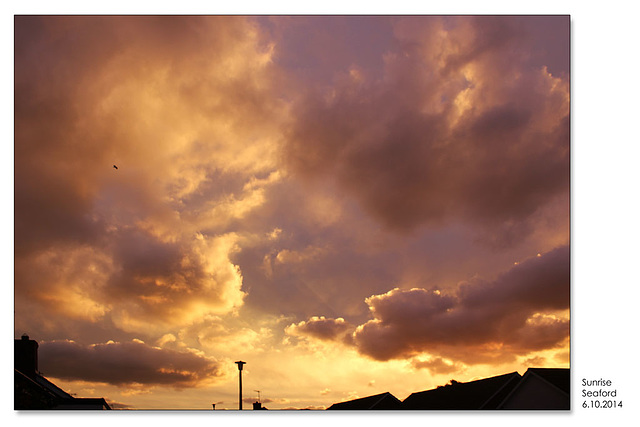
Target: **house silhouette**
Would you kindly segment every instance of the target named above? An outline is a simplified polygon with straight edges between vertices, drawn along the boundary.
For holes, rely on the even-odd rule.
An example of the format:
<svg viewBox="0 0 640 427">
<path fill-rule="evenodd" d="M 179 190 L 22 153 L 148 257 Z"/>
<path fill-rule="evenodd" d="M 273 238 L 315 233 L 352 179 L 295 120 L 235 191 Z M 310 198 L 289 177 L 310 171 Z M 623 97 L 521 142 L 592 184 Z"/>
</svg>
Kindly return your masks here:
<svg viewBox="0 0 640 427">
<path fill-rule="evenodd" d="M 389 392 L 379 394 L 344 402 L 336 403 L 330 406 L 327 410 L 400 410 L 403 403 Z"/>
<path fill-rule="evenodd" d="M 430 390 L 413 393 L 403 401 L 403 409 L 412 410 L 469 410 L 496 409 L 513 388 L 518 384 L 522 377 L 516 372 L 464 383 L 453 381 L 449 384 Z"/>
<path fill-rule="evenodd" d="M 39 373 L 38 368 L 38 343 L 34 340 L 30 340 L 28 335 L 24 335 L 19 339 L 14 340 L 14 410 L 73 410 L 77 409 L 94 410 L 111 409 L 104 398 L 77 398 L 64 391 Z"/>
<path fill-rule="evenodd" d="M 499 405 L 499 409 L 525 409 L 532 410 L 536 409 L 553 410 L 566 410 L 570 409 L 570 374 L 569 369 L 543 368 L 529 368 L 525 373 L 517 385 L 512 389 L 503 402 Z"/>
<path fill-rule="evenodd" d="M 381 409 L 404 410 L 570 410 L 570 370 L 551 368 L 529 368 L 522 377 L 518 372 L 514 372 L 468 382 L 460 382 L 452 380 L 449 384 L 432 389 L 413 393 L 401 402 L 388 392 L 331 405 L 328 409 L 359 410 L 377 410 Z"/>
</svg>

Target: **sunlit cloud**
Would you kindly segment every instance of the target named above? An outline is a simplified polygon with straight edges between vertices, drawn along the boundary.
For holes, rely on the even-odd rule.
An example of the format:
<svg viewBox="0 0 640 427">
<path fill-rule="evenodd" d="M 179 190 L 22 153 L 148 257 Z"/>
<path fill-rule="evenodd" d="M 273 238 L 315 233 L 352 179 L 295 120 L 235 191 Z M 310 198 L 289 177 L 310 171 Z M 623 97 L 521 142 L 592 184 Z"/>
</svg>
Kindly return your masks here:
<svg viewBox="0 0 640 427">
<path fill-rule="evenodd" d="M 102 296 L 107 286 L 108 279 L 116 270 L 113 260 L 103 251 L 98 248 L 86 246 L 44 250 L 36 254 L 28 260 L 19 258 L 16 262 L 16 272 L 21 278 L 22 286 L 19 291 L 18 295 L 24 294 L 31 297 L 31 302 L 38 301 L 46 312 L 51 316 L 60 316 L 72 319 L 94 322 L 102 318 L 111 310 L 111 306 Z"/>
<path fill-rule="evenodd" d="M 569 308 L 569 251 L 567 247 L 561 247 L 543 255 L 530 258 L 489 282 L 479 280 L 461 284 L 455 294 L 444 294 L 440 291 L 417 288 L 406 290 L 396 288 L 384 294 L 370 296 L 366 301 L 374 318 L 355 328 L 352 342 L 361 353 L 378 360 L 413 357 L 423 352 L 442 355 L 455 362 L 446 363 L 439 357 L 413 362 L 415 367 L 425 367 L 439 371 L 445 370 L 456 371 L 462 366 L 457 361 L 467 364 L 482 363 L 502 363 L 506 360 L 515 360 L 515 356 L 545 349 L 556 348 L 564 344 L 569 332 L 569 317 L 553 313 Z M 327 319 L 323 317 L 313 317 L 308 320 L 287 327 L 286 332 L 291 335 L 315 337 L 324 340 L 344 340 L 344 334 L 354 328 L 343 319 Z"/>
<path fill-rule="evenodd" d="M 561 345 L 569 334 L 569 320 L 551 315 L 540 314 L 540 310 L 554 311 L 569 308 L 569 250 L 564 246 L 540 257 L 532 258 L 501 275 L 494 282 L 463 283 L 455 295 L 444 295 L 422 289 L 413 289 L 406 291 L 395 289 L 385 294 L 370 297 L 367 302 L 375 318 L 355 329 L 354 342 L 361 352 L 377 359 L 384 360 L 396 357 L 407 357 L 422 351 L 438 351 L 443 355 L 473 364 L 475 355 L 472 351 L 463 357 L 455 350 L 456 346 L 478 348 L 481 354 L 488 355 L 492 350 L 502 356 L 510 354 L 516 355 Z"/>
<path fill-rule="evenodd" d="M 71 16 L 16 16 L 15 41 L 15 330 L 40 341 L 42 370 L 80 392 L 105 397 L 121 407 L 183 406 L 234 408 L 236 360 L 247 360 L 246 385 L 262 391 L 271 408 L 325 408 L 335 401 L 387 391 L 407 394 L 451 374 L 475 376 L 532 362 L 568 365 L 569 121 L 568 17 L 465 17 Z"/>
<path fill-rule="evenodd" d="M 412 359 L 412 365 L 417 369 L 427 369 L 430 373 L 435 374 L 447 374 L 456 373 L 462 371 L 465 367 L 463 364 L 446 360 L 440 357 L 432 357 L 426 359 L 418 358 Z"/>
</svg>

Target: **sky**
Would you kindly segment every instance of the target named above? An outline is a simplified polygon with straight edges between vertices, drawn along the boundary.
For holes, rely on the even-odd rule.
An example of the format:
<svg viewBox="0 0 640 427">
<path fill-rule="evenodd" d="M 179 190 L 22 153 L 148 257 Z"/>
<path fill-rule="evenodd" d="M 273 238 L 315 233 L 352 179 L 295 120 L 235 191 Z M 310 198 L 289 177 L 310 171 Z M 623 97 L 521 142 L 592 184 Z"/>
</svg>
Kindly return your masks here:
<svg viewBox="0 0 640 427">
<path fill-rule="evenodd" d="M 334 403 L 389 391 L 399 398 L 455 380 L 467 381 L 535 367 L 570 367 L 570 94 L 569 15 L 548 16 L 79 16 L 15 17 L 14 257 L 15 339 L 25 333 L 39 342 L 39 371 L 64 389 L 83 397 L 104 397 L 115 409 L 237 409 L 237 360 L 247 361 L 243 373 L 245 409 L 259 397 L 268 409 L 323 409 Z"/>
</svg>

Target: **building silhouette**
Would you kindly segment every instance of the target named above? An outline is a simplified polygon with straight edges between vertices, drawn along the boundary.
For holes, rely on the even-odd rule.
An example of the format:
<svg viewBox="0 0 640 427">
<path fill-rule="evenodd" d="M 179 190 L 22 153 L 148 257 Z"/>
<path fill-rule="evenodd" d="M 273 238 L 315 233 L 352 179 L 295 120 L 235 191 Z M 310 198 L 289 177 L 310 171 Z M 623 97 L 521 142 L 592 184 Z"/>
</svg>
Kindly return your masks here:
<svg viewBox="0 0 640 427">
<path fill-rule="evenodd" d="M 533 410 L 537 409 L 552 410 L 559 410 L 570 409 L 570 373 L 568 369 L 543 368 L 529 368 L 525 373 L 519 382 L 506 397 L 504 401 L 500 404 L 499 409 L 522 409 Z"/>
<path fill-rule="evenodd" d="M 336 403 L 327 408 L 329 410 L 397 410 L 402 409 L 402 402 L 390 393 L 386 392 L 380 394 L 366 397 L 344 402 Z"/>
<path fill-rule="evenodd" d="M 264 407 L 260 401 L 257 401 L 253 403 L 253 410 L 268 410 L 268 408 Z"/>
<path fill-rule="evenodd" d="M 77 398 L 64 391 L 39 373 L 38 368 L 38 343 L 34 340 L 30 340 L 28 335 L 24 335 L 19 339 L 14 340 L 14 410 L 74 410 L 78 409 L 93 410 L 111 409 L 104 398 Z"/>
<path fill-rule="evenodd" d="M 570 370 L 554 368 L 529 368 L 522 376 L 517 372 L 466 382 L 451 380 L 449 384 L 411 394 L 402 402 L 389 392 L 332 404 L 327 410 L 570 410 Z M 14 410 L 95 410 L 112 409 L 103 398 L 77 398 L 66 392 L 43 376 L 38 370 L 38 343 L 24 334 L 20 339 L 14 339 Z M 259 400 L 253 403 L 253 410 L 267 410 Z"/>
<path fill-rule="evenodd" d="M 432 389 L 413 393 L 401 402 L 388 392 L 331 405 L 328 410 L 340 409 L 345 410 L 510 410 L 570 410 L 570 370 L 551 368 L 529 368 L 523 376 L 515 372 L 468 382 L 460 382 L 452 380 L 449 384 Z"/>
<path fill-rule="evenodd" d="M 403 401 L 403 409 L 412 410 L 468 410 L 497 409 L 501 402 L 522 378 L 516 371 L 507 374 L 464 383 L 453 381 L 449 384 L 429 390 L 413 393 Z"/>
</svg>

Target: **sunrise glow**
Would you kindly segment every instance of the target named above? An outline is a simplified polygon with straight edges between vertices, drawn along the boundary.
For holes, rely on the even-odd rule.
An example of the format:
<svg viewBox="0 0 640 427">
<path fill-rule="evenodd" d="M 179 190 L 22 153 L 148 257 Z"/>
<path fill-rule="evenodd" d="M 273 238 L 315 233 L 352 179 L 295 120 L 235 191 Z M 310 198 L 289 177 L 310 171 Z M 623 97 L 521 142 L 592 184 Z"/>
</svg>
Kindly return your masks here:
<svg viewBox="0 0 640 427">
<path fill-rule="evenodd" d="M 39 371 L 64 390 L 86 397 L 104 397 L 114 409 L 238 409 L 238 361 L 243 361 L 244 406 L 258 399 L 269 409 L 324 409 L 338 402 L 390 391 L 398 399 L 456 380 L 468 381 L 536 367 L 568 368 L 570 336 L 569 157 L 569 16 L 73 16 L 16 16 L 15 25 L 15 339 L 26 333 L 39 344 Z"/>
</svg>

